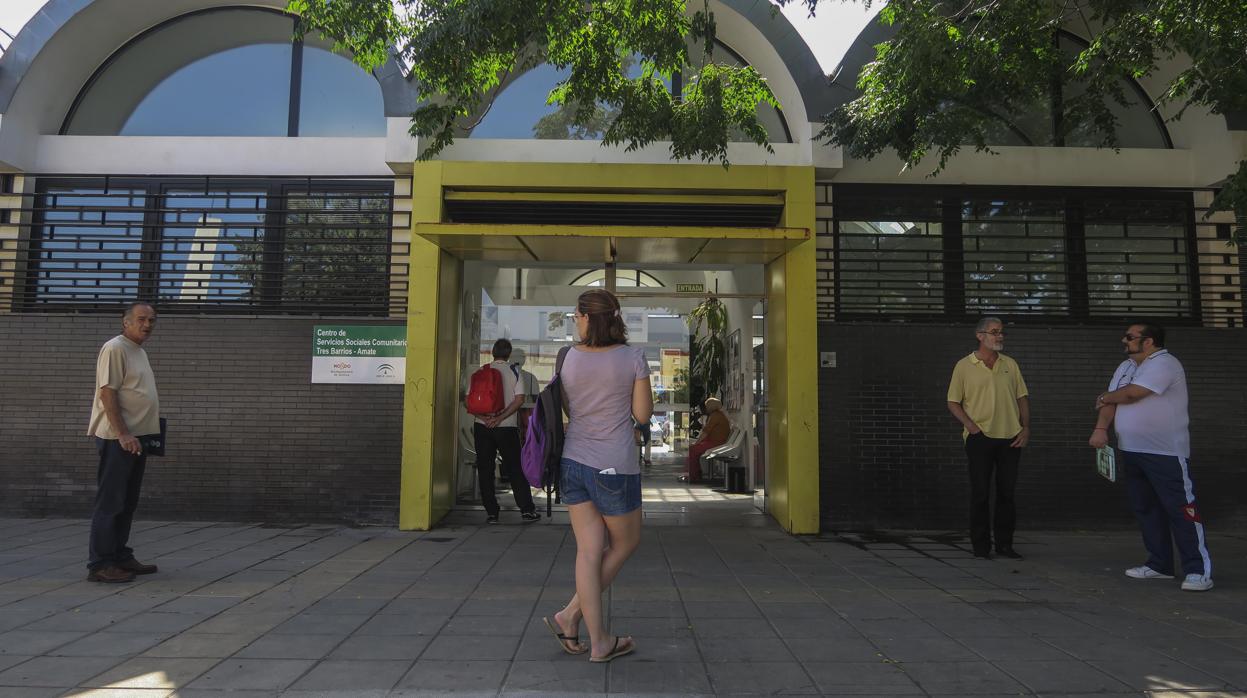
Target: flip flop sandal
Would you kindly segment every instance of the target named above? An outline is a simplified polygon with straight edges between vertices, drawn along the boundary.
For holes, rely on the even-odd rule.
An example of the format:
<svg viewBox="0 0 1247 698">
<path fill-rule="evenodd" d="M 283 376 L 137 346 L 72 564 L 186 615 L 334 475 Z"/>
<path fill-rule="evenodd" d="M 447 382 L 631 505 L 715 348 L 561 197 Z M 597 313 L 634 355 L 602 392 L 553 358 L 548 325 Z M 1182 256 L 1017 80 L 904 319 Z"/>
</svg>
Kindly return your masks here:
<svg viewBox="0 0 1247 698">
<path fill-rule="evenodd" d="M 567 653 L 571 655 L 579 655 L 589 651 L 589 648 L 580 644 L 578 636 L 568 636 L 562 633 L 560 628 L 547 617 L 542 618 L 544 623 L 558 639 L 561 648 Z M 572 642 L 570 646 L 566 643 Z M 580 649 L 573 649 L 578 647 Z"/>
<path fill-rule="evenodd" d="M 611 661 L 616 658 L 632 653 L 636 648 L 635 641 L 628 637 L 629 644 L 621 649 L 620 644 L 621 640 L 626 639 L 619 636 L 615 636 L 615 642 L 612 651 L 605 655 L 600 657 L 590 656 L 589 661 L 593 663 L 606 663 Z"/>
</svg>

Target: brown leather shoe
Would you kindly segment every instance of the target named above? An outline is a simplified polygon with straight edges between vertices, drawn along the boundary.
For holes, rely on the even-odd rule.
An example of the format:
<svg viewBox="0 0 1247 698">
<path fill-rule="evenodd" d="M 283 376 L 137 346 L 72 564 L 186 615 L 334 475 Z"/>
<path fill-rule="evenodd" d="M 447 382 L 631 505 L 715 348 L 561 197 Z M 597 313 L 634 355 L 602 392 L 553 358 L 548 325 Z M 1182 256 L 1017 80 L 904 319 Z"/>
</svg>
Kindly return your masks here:
<svg viewBox="0 0 1247 698">
<path fill-rule="evenodd" d="M 124 562 L 116 563 L 118 568 L 131 572 L 137 575 L 151 574 L 156 573 L 158 569 L 156 565 L 148 564 L 144 564 L 132 558 Z"/>
<path fill-rule="evenodd" d="M 106 566 L 90 571 L 86 580 L 92 582 L 111 583 L 123 583 L 133 581 L 135 577 L 134 573 L 114 565 Z"/>
</svg>

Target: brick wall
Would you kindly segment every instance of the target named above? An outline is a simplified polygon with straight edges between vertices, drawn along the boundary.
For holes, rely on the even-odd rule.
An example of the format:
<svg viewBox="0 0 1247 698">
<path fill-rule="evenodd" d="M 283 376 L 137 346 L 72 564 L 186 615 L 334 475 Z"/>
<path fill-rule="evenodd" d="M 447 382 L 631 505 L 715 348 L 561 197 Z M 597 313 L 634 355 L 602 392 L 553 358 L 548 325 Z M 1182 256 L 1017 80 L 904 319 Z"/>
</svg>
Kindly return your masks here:
<svg viewBox="0 0 1247 698">
<path fill-rule="evenodd" d="M 946 388 L 954 363 L 974 349 L 973 327 L 928 324 L 819 323 L 819 350 L 837 352 L 838 367 L 819 369 L 820 410 L 821 514 L 823 530 L 862 528 L 964 528 L 967 524 L 968 487 L 959 428 L 946 409 Z M 1018 491 L 1020 528 L 1125 527 L 1133 525 L 1123 483 L 1110 484 L 1095 473 L 1091 449 L 1085 445 L 1094 423 L 1093 399 L 1105 387 L 1123 357 L 1119 342 L 1123 327 L 1009 327 L 1005 351 L 1019 361 L 1031 393 L 1033 439 L 1022 457 Z M 1247 501 L 1243 497 L 1247 459 L 1247 363 L 1247 330 L 1172 328 L 1166 345 L 1185 365 L 1191 397 L 1192 473 L 1205 521 L 1214 529 L 1247 523 Z"/>
<path fill-rule="evenodd" d="M 170 422 L 169 457 L 149 459 L 139 515 L 150 518 L 273 521 L 286 520 L 394 524 L 397 518 L 402 417 L 402 386 L 309 384 L 312 325 L 334 321 L 276 318 L 206 318 L 161 316 L 154 338 L 145 345 L 158 380 L 163 412 Z M 91 404 L 95 360 L 100 344 L 121 331 L 119 317 L 84 315 L 0 315 L 0 354 L 6 358 L 6 370 L 0 373 L 0 415 L 5 447 L 0 452 L 0 514 L 22 516 L 81 516 L 91 511 L 96 459 L 92 442 L 84 435 Z"/>
</svg>

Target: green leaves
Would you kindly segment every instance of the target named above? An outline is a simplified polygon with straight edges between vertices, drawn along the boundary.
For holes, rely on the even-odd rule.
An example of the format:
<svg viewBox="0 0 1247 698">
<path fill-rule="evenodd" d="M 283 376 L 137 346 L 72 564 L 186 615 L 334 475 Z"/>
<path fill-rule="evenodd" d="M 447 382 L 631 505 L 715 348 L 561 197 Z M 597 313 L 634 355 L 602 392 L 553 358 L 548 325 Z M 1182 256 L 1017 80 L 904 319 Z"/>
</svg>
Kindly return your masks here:
<svg viewBox="0 0 1247 698">
<path fill-rule="evenodd" d="M 348 52 L 358 64 L 369 69 L 381 65 L 395 49 L 410 68 L 422 103 L 412 115 L 411 133 L 422 140 L 421 160 L 432 158 L 476 125 L 507 80 L 544 61 L 569 73 L 550 94 L 550 102 L 562 107 L 558 116 L 538 125 L 538 130 L 556 133 L 559 127 L 586 136 L 602 133 L 605 145 L 621 144 L 631 151 L 669 138 L 673 158 L 727 161 L 727 143 L 737 133 L 770 150 L 768 135 L 756 116 L 759 104 L 778 105 L 765 80 L 754 70 L 715 62 L 711 53 L 717 24 L 706 0 L 690 15 L 683 0 L 401 0 L 398 13 L 390 0 L 291 0 L 287 8 L 302 15 L 305 24 L 335 39 L 337 49 Z M 683 76 L 683 92 L 673 95 L 668 85 L 676 72 Z M 629 77 L 628 69 L 639 61 L 641 75 Z M 690 39 L 698 55 L 690 56 Z"/>
<path fill-rule="evenodd" d="M 726 376 L 726 344 L 725 340 L 728 324 L 727 308 L 718 298 L 710 297 L 697 305 L 689 314 L 688 319 L 695 346 L 692 361 L 689 367 L 689 376 L 692 383 L 702 386 L 705 396 L 719 395 Z"/>
<path fill-rule="evenodd" d="M 878 17 L 897 29 L 894 38 L 878 46 L 875 60 L 858 75 L 859 97 L 826 115 L 820 137 L 842 146 L 851 157 L 871 158 L 888 149 L 897 153 L 907 168 L 917 166 L 930 154 L 938 157 L 931 174 L 937 174 L 964 145 L 988 151 L 991 135 L 1038 108 L 1047 110 L 1052 126 L 1051 141 L 1033 144 L 1061 146 L 1073 134 L 1100 147 L 1117 147 L 1119 123 L 1113 106 L 1130 104 L 1121 79 L 1168 76 L 1161 64 L 1190 64 L 1168 80 L 1161 101 L 1174 107 L 1179 117 L 1186 108 L 1197 105 L 1219 114 L 1247 111 L 1247 4 L 1241 0 L 1077 0 L 1062 2 L 1042 0 L 890 0 Z M 1247 219 L 1247 165 L 1242 165 L 1225 182 L 1213 210 L 1235 210 L 1239 221 Z M 1058 31 L 1071 28 L 1090 39 L 1090 45 L 1075 51 L 1062 50 Z M 814 11 L 819 0 L 801 0 Z"/>
</svg>

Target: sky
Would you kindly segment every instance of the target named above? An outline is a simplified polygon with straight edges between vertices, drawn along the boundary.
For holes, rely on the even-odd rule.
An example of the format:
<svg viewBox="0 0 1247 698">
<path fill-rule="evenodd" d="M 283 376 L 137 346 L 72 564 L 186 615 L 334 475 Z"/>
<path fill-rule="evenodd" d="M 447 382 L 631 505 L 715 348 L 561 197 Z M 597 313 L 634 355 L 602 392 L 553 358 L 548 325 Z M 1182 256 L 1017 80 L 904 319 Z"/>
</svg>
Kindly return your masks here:
<svg viewBox="0 0 1247 698">
<path fill-rule="evenodd" d="M 825 73 L 831 74 L 847 50 L 851 42 L 882 6 L 882 2 L 873 3 L 872 10 L 866 11 L 859 2 L 842 2 L 838 0 L 822 0 L 817 17 L 809 18 L 803 6 L 797 2 L 790 3 L 783 12 L 805 39 Z M 0 28 L 15 36 L 32 15 L 44 4 L 45 0 L 0 0 Z M 0 34 L 0 47 L 7 47 L 11 40 Z"/>
</svg>

